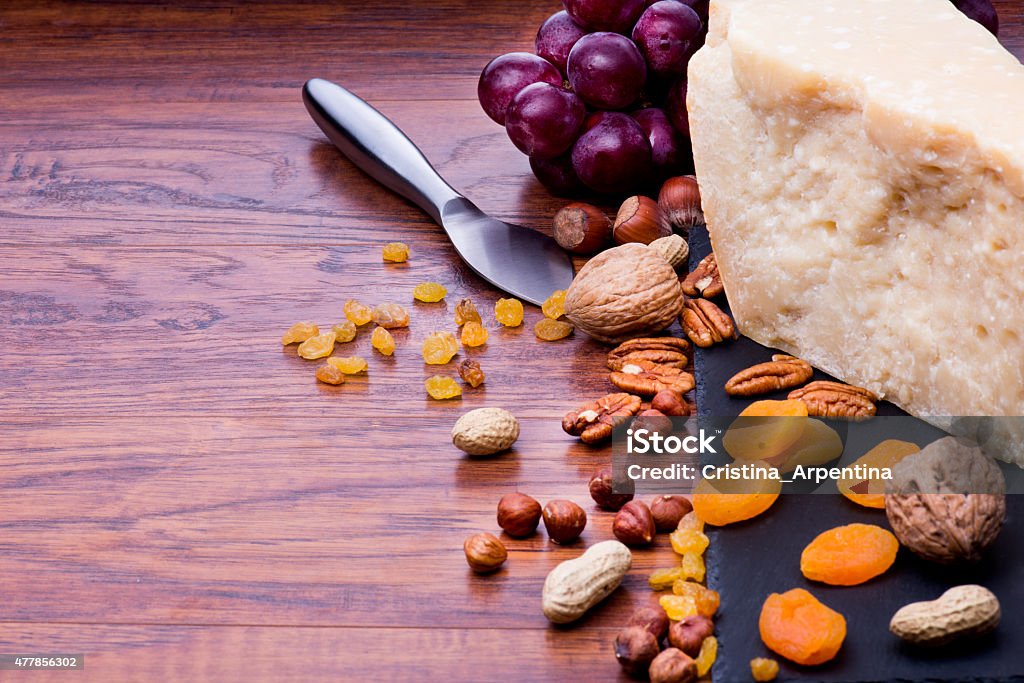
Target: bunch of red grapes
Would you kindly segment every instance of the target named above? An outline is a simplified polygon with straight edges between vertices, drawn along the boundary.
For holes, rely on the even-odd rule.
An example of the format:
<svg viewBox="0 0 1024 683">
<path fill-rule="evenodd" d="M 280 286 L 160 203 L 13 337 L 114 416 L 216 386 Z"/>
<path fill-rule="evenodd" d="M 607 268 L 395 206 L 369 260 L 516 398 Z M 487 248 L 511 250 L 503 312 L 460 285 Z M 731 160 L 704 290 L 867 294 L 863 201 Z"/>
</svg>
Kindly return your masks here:
<svg viewBox="0 0 1024 683">
<path fill-rule="evenodd" d="M 689 59 L 705 41 L 709 0 L 564 0 L 565 10 L 552 15 L 541 25 L 536 38 L 536 55 L 522 51 L 498 56 L 483 69 L 477 92 L 486 114 L 505 127 L 513 144 L 528 156 L 535 175 L 552 193 L 567 196 L 590 191 L 621 195 L 662 179 L 692 170 L 686 103 L 686 72 Z"/>
<path fill-rule="evenodd" d="M 554 195 L 571 196 L 591 191 L 604 194 L 624 195 L 672 176 L 693 172 L 686 104 L 686 69 L 691 56 L 703 45 L 707 32 L 708 0 L 564 0 L 565 9 L 547 18 L 536 35 L 536 55 L 519 51 L 494 58 L 483 70 L 478 85 L 478 98 L 487 115 L 505 128 L 513 144 L 529 157 L 533 173 Z M 958 8 L 996 34 L 998 21 L 989 0 L 951 0 Z"/>
</svg>

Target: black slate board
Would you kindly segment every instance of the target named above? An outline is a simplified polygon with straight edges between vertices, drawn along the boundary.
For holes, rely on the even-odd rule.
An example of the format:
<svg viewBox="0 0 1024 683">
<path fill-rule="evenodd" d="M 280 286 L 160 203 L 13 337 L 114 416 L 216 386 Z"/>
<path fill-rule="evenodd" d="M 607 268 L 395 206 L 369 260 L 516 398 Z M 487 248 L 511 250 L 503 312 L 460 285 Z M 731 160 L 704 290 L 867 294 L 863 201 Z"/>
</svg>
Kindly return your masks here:
<svg viewBox="0 0 1024 683">
<path fill-rule="evenodd" d="M 860 522 L 888 526 L 884 512 L 862 508 L 837 495 L 804 495 L 796 493 L 781 496 L 771 510 L 752 521 L 708 531 L 712 541 L 707 553 L 709 586 L 720 592 L 722 601 L 717 626 L 719 654 L 711 676 L 716 682 L 751 681 L 749 659 L 770 656 L 781 663 L 780 680 L 836 682 L 869 681 L 1024 681 L 1024 543 L 1024 496 L 1008 495 L 1008 520 L 996 544 L 979 565 L 957 572 L 920 560 L 902 549 L 894 566 L 885 575 L 857 587 L 831 587 L 805 580 L 799 570 L 800 551 L 820 532 L 838 525 Z M 975 582 L 990 588 L 1001 600 L 1002 622 L 995 633 L 977 642 L 926 653 L 904 645 L 887 631 L 889 619 L 898 608 L 913 601 L 934 599 L 950 586 Z M 781 592 L 797 587 L 804 588 L 847 618 L 848 635 L 837 659 L 819 667 L 803 667 L 787 662 L 768 650 L 759 639 L 757 620 L 764 599 L 770 592 Z M 701 417 L 724 417 L 738 414 L 751 401 L 731 398 L 722 389 L 726 379 L 739 370 L 769 359 L 773 351 L 744 338 L 728 345 L 696 350 L 697 403 Z M 706 231 L 699 227 L 690 234 L 691 267 L 711 251 Z M 945 434 L 920 421 L 920 445 Z M 879 404 L 879 415 L 906 415 L 892 404 Z M 860 454 L 843 455 L 842 465 Z M 814 379 L 831 379 L 818 373 Z"/>
</svg>

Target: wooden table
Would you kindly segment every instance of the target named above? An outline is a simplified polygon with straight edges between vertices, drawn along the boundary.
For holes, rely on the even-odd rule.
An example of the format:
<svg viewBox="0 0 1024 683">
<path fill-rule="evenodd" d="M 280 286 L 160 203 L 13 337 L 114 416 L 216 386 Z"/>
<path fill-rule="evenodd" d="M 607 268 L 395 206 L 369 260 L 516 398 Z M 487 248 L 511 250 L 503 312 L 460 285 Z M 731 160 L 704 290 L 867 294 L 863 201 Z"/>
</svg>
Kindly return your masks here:
<svg viewBox="0 0 1024 683">
<path fill-rule="evenodd" d="M 637 558 L 623 589 L 574 628 L 551 628 L 538 610 L 545 573 L 587 545 L 610 537 L 610 515 L 593 510 L 585 483 L 609 453 L 581 446 L 558 427 L 565 410 L 608 391 L 602 348 L 581 337 L 544 345 L 530 331 L 540 312 L 531 308 L 522 329 L 498 329 L 488 315 L 491 342 L 465 354 L 483 363 L 487 385 L 446 404 L 426 399 L 419 343 L 430 330 L 451 329 L 454 301 L 468 295 L 486 312 L 500 295 L 464 268 L 439 229 L 419 211 L 380 188 L 339 157 L 304 112 L 299 95 L 303 80 L 317 75 L 341 82 L 372 102 L 409 133 L 450 182 L 494 215 L 545 230 L 559 202 L 531 178 L 526 160 L 479 108 L 474 93 L 479 70 L 494 54 L 531 47 L 536 26 L 559 6 L 552 0 L 289 3 L 86 3 L 9 1 L 0 6 L 0 343 L 0 575 L 4 583 L 0 652 L 84 652 L 87 668 L 78 674 L 24 673 L 33 680 L 542 680 L 618 678 L 609 641 L 632 607 L 655 602 L 644 576 L 674 558 L 664 537 Z M 365 331 L 350 347 L 371 360 L 369 374 L 334 388 L 313 381 L 314 366 L 278 344 L 281 333 L 296 319 L 336 322 L 349 298 L 408 303 L 414 319 L 391 360 L 371 353 Z M 517 488 L 543 501 L 561 496 L 583 503 L 592 517 L 581 544 L 561 549 L 540 535 L 511 543 L 507 568 L 489 578 L 471 575 L 462 556 L 462 539 L 478 530 L 494 531 L 497 498 Z M 514 452 L 487 460 L 468 460 L 450 446 L 450 426 L 466 409 L 503 405 L 521 417 L 523 434 Z M 413 285 L 432 279 L 449 286 L 447 304 L 410 304 Z M 1001 2 L 1008 46 L 1024 55 L 1020 10 Z M 381 263 L 380 246 L 395 239 L 411 243 L 414 257 L 405 266 Z"/>
</svg>

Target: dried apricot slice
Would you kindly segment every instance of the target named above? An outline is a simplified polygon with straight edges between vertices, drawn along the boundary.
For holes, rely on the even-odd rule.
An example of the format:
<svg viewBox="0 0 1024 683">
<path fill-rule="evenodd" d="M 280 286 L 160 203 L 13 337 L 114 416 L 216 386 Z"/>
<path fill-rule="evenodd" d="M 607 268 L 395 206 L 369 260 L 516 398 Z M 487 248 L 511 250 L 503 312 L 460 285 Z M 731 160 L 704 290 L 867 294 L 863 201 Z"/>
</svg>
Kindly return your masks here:
<svg viewBox="0 0 1024 683">
<path fill-rule="evenodd" d="M 844 446 L 841 438 L 835 430 L 823 421 L 808 418 L 800 438 L 780 455 L 766 459 L 767 463 L 777 468 L 784 474 L 795 470 L 797 466 L 812 467 L 835 460 L 841 456 Z"/>
<path fill-rule="evenodd" d="M 839 491 L 851 501 L 865 507 L 884 509 L 885 505 L 884 489 L 885 485 L 881 470 L 893 467 L 904 458 L 921 450 L 915 443 L 893 439 L 883 441 L 845 468 L 837 483 Z M 860 469 L 865 476 L 858 475 L 858 465 Z"/>
<path fill-rule="evenodd" d="M 759 629 L 762 640 L 768 648 L 787 659 L 802 665 L 815 665 L 824 663 L 835 657 L 844 642 L 846 634 L 846 620 L 842 615 L 823 604 L 805 589 L 796 588 L 781 594 L 771 593 L 764 602 L 759 619 Z"/>
<path fill-rule="evenodd" d="M 799 440 L 807 422 L 807 407 L 803 402 L 795 400 L 764 400 L 755 402 L 742 411 L 738 417 L 727 429 L 722 440 L 723 447 L 734 459 L 746 461 L 767 460 L 783 453 Z"/>
<path fill-rule="evenodd" d="M 885 572 L 895 561 L 899 546 L 897 538 L 890 531 L 874 525 L 855 523 L 830 529 L 819 534 L 803 551 L 801 557 L 801 571 L 806 578 L 832 585 L 848 586 L 861 584 Z"/>
<path fill-rule="evenodd" d="M 776 470 L 763 462 L 753 462 L 740 466 L 733 464 L 715 470 L 715 479 L 703 478 L 696 485 L 692 496 L 693 512 L 704 522 L 713 526 L 721 526 L 748 520 L 765 512 L 775 503 L 781 491 L 782 482 Z M 743 473 L 747 475 L 740 477 L 734 476 Z M 730 474 L 729 470 L 737 471 Z"/>
</svg>

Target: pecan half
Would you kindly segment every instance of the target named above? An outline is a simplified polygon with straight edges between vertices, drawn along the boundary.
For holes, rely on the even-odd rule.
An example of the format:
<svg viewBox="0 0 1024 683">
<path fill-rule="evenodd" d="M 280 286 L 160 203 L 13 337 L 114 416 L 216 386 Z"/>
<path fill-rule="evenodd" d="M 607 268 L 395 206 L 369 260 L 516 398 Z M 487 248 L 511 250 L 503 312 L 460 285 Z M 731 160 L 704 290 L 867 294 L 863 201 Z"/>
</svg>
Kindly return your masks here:
<svg viewBox="0 0 1024 683">
<path fill-rule="evenodd" d="M 562 422 L 562 429 L 569 434 L 580 437 L 581 441 L 589 444 L 598 442 L 610 437 L 615 427 L 627 418 L 637 414 L 641 407 L 641 398 L 625 393 L 612 393 L 566 414 Z"/>
<path fill-rule="evenodd" d="M 608 355 L 607 366 L 610 370 L 619 371 L 625 364 L 640 361 L 648 361 L 677 368 L 684 369 L 688 364 L 688 357 L 689 343 L 684 339 L 673 337 L 662 337 L 658 338 L 640 338 L 627 341 L 612 350 Z"/>
<path fill-rule="evenodd" d="M 715 255 L 711 253 L 700 262 L 697 267 L 682 280 L 681 287 L 684 294 L 693 297 L 713 298 L 722 294 L 724 289 L 720 276 Z"/>
<path fill-rule="evenodd" d="M 691 341 L 698 347 L 707 348 L 717 343 L 736 339 L 738 336 L 733 319 L 718 307 L 714 302 L 706 299 L 696 299 L 686 298 L 680 320 L 684 331 Z"/>
<path fill-rule="evenodd" d="M 813 417 L 821 417 L 838 419 L 863 420 L 876 415 L 878 397 L 872 392 L 863 388 L 830 381 L 815 381 L 789 393 L 787 398 L 800 400 L 807 405 L 809 415 Z"/>
<path fill-rule="evenodd" d="M 647 361 L 635 361 L 637 362 L 624 364 L 620 371 L 612 372 L 609 380 L 618 388 L 630 393 L 645 396 L 653 396 L 664 390 L 671 390 L 684 394 L 692 390 L 695 384 L 693 375 L 678 368 L 658 364 Z"/>
<path fill-rule="evenodd" d="M 772 361 L 756 365 L 739 372 L 725 383 L 725 391 L 732 396 L 752 396 L 796 387 L 808 381 L 814 373 L 812 367 L 804 361 L 784 354 L 772 355 Z"/>
</svg>

